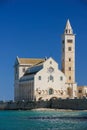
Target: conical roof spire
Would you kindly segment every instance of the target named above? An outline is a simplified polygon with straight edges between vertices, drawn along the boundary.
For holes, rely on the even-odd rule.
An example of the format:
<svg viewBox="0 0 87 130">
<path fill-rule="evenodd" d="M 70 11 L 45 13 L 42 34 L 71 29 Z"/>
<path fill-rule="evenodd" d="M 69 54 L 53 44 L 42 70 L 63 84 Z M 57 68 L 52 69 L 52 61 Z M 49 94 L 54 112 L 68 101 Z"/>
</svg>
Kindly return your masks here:
<svg viewBox="0 0 87 130">
<path fill-rule="evenodd" d="M 66 25 L 64 32 L 64 34 L 73 34 L 73 31 L 69 20 L 68 18 Z"/>
</svg>

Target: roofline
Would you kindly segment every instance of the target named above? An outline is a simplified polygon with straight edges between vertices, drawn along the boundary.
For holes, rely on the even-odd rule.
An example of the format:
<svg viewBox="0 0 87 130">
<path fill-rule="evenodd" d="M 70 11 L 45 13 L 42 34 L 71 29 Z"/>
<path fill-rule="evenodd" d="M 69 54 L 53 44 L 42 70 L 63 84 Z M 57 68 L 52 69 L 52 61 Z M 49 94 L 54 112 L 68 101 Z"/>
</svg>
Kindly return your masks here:
<svg viewBox="0 0 87 130">
<path fill-rule="evenodd" d="M 19 62 L 19 57 L 17 55 L 16 59 L 18 60 L 18 64 Z"/>
<path fill-rule="evenodd" d="M 21 58 L 23 57 L 20 58 L 17 56 L 18 59 L 29 59 L 38 60 L 36 59 L 41 60 L 45 60 L 45 58 Z"/>
</svg>

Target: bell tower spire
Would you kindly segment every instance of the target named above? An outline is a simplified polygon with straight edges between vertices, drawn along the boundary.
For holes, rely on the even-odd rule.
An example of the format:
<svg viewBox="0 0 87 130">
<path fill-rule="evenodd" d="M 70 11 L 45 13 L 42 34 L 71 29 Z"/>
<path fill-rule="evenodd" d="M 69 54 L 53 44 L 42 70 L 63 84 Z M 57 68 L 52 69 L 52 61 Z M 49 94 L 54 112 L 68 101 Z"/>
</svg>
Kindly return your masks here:
<svg viewBox="0 0 87 130">
<path fill-rule="evenodd" d="M 75 35 L 73 34 L 73 30 L 70 23 L 69 18 L 66 23 L 65 30 L 64 28 L 64 33 L 62 37 L 62 70 L 66 76 L 67 77 L 67 81 L 68 85 L 70 83 L 72 83 L 70 84 L 75 83 Z"/>
<path fill-rule="evenodd" d="M 65 27 L 64 34 L 73 34 L 73 30 L 70 23 L 69 19 L 68 19 Z"/>
</svg>

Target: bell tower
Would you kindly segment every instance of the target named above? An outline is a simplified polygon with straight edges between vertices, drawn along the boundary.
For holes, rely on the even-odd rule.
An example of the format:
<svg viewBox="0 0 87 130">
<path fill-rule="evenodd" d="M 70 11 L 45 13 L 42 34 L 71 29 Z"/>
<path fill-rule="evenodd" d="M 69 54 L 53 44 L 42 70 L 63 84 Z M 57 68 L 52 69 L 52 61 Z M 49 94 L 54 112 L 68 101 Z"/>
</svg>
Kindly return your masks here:
<svg viewBox="0 0 87 130">
<path fill-rule="evenodd" d="M 73 29 L 72 28 L 69 20 L 67 20 L 67 21 L 64 32 L 62 36 L 62 71 L 66 76 L 67 80 L 66 83 L 69 84 L 74 84 L 75 82 L 75 34 L 73 33 Z"/>
</svg>

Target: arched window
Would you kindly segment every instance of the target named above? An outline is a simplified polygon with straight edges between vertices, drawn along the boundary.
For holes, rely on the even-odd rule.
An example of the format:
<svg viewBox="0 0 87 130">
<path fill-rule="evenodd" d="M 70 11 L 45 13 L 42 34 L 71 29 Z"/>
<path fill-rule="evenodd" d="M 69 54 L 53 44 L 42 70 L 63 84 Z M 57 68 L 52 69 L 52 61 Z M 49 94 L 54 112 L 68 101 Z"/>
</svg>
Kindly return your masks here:
<svg viewBox="0 0 87 130">
<path fill-rule="evenodd" d="M 66 30 L 66 35 L 67 33 L 67 28 Z"/>
<path fill-rule="evenodd" d="M 60 78 L 61 82 L 63 79 L 62 75 Z"/>
<path fill-rule="evenodd" d="M 54 82 L 54 78 L 51 74 L 48 78 L 48 83 L 50 81 Z"/>
<path fill-rule="evenodd" d="M 53 80 L 53 77 L 54 76 L 50 75 L 50 80 Z"/>
<path fill-rule="evenodd" d="M 41 80 L 41 76 L 40 77 L 39 75 L 38 80 Z"/>
<path fill-rule="evenodd" d="M 49 90 L 49 95 L 53 94 L 54 92 L 54 91 L 51 87 Z"/>
</svg>

